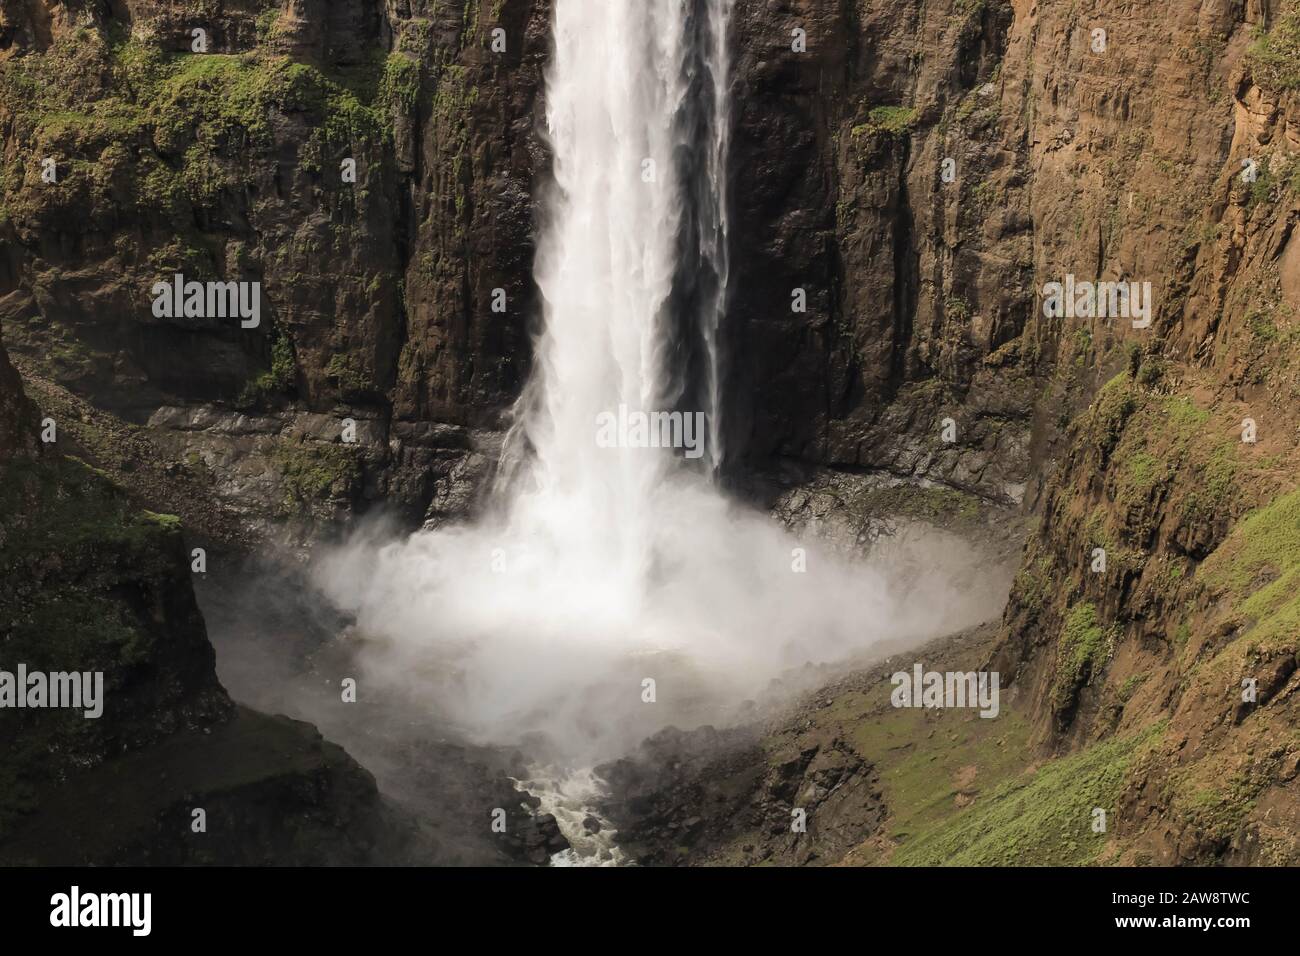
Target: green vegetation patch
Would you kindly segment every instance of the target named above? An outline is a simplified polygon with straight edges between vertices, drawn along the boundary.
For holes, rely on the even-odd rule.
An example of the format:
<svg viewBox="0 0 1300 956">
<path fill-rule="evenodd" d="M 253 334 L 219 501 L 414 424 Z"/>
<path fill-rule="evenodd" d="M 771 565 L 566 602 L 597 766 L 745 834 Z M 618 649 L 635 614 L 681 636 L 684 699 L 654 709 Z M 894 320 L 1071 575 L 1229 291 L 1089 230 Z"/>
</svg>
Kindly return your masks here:
<svg viewBox="0 0 1300 956">
<path fill-rule="evenodd" d="M 844 727 L 856 750 L 871 760 L 880 777 L 890 814 L 890 837 L 905 843 L 959 812 L 959 802 L 980 797 L 1025 766 L 1030 728 L 1024 717 L 1003 705 L 997 718 L 982 718 L 972 711 L 937 712 L 914 708 L 896 708 L 889 705 L 890 684 L 883 684 L 881 690 L 840 696 L 818 718 Z"/>
<path fill-rule="evenodd" d="M 867 515 L 911 518 L 946 527 L 969 524 L 979 521 L 983 512 L 983 502 L 978 497 L 959 490 L 943 486 L 924 487 L 903 484 L 869 490 L 854 498 L 850 504 L 854 511 Z"/>
<path fill-rule="evenodd" d="M 1136 673 L 1129 676 L 1117 691 L 1118 696 L 1121 702 L 1128 702 L 1136 691 L 1144 684 L 1150 675 L 1146 673 Z"/>
<path fill-rule="evenodd" d="M 431 121 L 439 133 L 436 140 L 450 161 L 457 229 L 464 229 L 462 218 L 466 208 L 469 171 L 470 114 L 479 97 L 478 88 L 469 82 L 465 68 L 458 65 L 447 65 L 442 70 L 435 85 L 432 102 Z"/>
<path fill-rule="evenodd" d="M 1130 417 L 1139 405 L 1136 389 L 1128 372 L 1123 372 L 1111 379 L 1100 391 L 1088 419 L 1088 427 L 1094 445 L 1104 456 L 1108 456 L 1118 442 Z"/>
<path fill-rule="evenodd" d="M 285 499 L 282 503 L 284 510 L 291 513 L 299 511 L 305 506 L 350 494 L 360 477 L 360 464 L 356 447 L 352 445 L 285 441 L 278 445 L 274 454 L 274 461 L 284 483 Z"/>
<path fill-rule="evenodd" d="M 1107 843 L 1107 835 L 1093 832 L 1094 808 L 1099 808 L 1113 814 L 1131 762 L 1163 732 L 1163 722 L 1129 737 L 1095 744 L 1075 754 L 1058 758 L 1005 783 L 939 825 L 898 847 L 890 862 L 895 865 L 1048 865 L 1061 866 L 1084 865 L 1094 862 Z"/>
<path fill-rule="evenodd" d="M 1256 648 L 1290 645 L 1300 633 L 1300 488 L 1250 513 L 1234 527 L 1226 539 L 1202 564 L 1197 577 L 1206 588 L 1228 599 L 1233 609 L 1246 623 L 1245 634 Z"/>
<path fill-rule="evenodd" d="M 1053 562 L 1049 556 L 1039 556 L 1025 561 L 1014 579 L 1011 593 L 1016 604 L 1024 609 L 1035 620 L 1048 606 L 1054 591 L 1055 578 L 1053 571 Z"/>
<path fill-rule="evenodd" d="M 855 137 L 866 134 L 882 134 L 890 136 L 901 136 L 910 131 L 917 118 L 918 112 L 915 108 L 900 106 L 876 106 L 869 111 L 867 122 L 854 126 L 851 132 Z"/>
<path fill-rule="evenodd" d="M 373 386 L 370 378 L 359 365 L 354 357 L 345 353 L 335 353 L 325 366 L 325 373 L 334 380 L 344 395 L 357 395 L 370 390 Z"/>
<path fill-rule="evenodd" d="M 1244 773 L 1237 773 L 1224 780 L 1198 787 L 1189 787 L 1186 779 L 1176 790 L 1171 809 L 1177 819 L 1185 821 L 1213 840 L 1228 840 L 1238 831 L 1257 804 L 1256 798 L 1266 782 Z"/>
<path fill-rule="evenodd" d="M 27 202 L 84 202 L 81 188 L 133 202 L 139 212 L 188 219 L 186 205 L 211 206 L 223 190 L 239 188 L 253 179 L 253 168 L 273 141 L 274 116 L 304 114 L 313 130 L 299 153 L 302 167 L 318 170 L 356 152 L 358 145 L 391 142 L 394 111 L 411 109 L 420 90 L 420 65 L 406 57 L 376 55 L 361 64 L 331 71 L 264 51 L 241 54 L 167 52 L 150 39 L 127 35 L 124 29 L 97 30 L 87 27 L 62 37 L 47 51 L 7 61 L 0 69 L 0 101 L 11 116 L 17 152 L 0 173 L 5 205 L 0 214 L 13 216 L 17 194 L 28 191 Z M 36 156 L 59 155 L 61 181 L 72 187 L 52 197 L 39 190 Z"/>
<path fill-rule="evenodd" d="M 1126 538 L 1137 550 L 1145 547 L 1161 503 L 1174 487 L 1179 491 L 1175 505 L 1181 512 L 1181 523 L 1188 526 L 1218 522 L 1231 515 L 1241 496 L 1239 444 L 1223 437 L 1214 426 L 1213 415 L 1185 395 L 1161 395 L 1148 392 L 1127 372 L 1117 375 L 1103 387 L 1081 426 L 1108 472 L 1107 487 L 1116 506 L 1116 518 L 1124 534 L 1111 537 Z M 1138 374 L 1150 365 L 1143 362 Z"/>
<path fill-rule="evenodd" d="M 419 64 L 416 60 L 400 52 L 393 52 L 386 58 L 380 83 L 381 98 L 409 111 L 414 108 L 418 100 L 421 86 L 421 73 Z"/>
<path fill-rule="evenodd" d="M 1181 502 L 1186 522 L 1212 521 L 1228 513 L 1240 496 L 1239 481 L 1238 444 L 1229 442 L 1219 442 L 1207 456 L 1201 456 L 1191 464 L 1191 473 L 1197 480 Z"/>
<path fill-rule="evenodd" d="M 1080 690 L 1089 683 L 1107 664 L 1113 645 L 1113 637 L 1102 624 L 1095 606 L 1088 601 L 1072 607 L 1067 614 L 1058 639 L 1052 687 L 1052 700 L 1054 708 L 1059 711 L 1067 708 L 1074 703 Z"/>
<path fill-rule="evenodd" d="M 286 392 L 296 385 L 297 368 L 292 345 L 288 337 L 281 332 L 277 334 L 272 343 L 271 367 L 247 384 L 239 399 L 239 404 L 246 406 L 256 404 L 269 395 Z"/>
<path fill-rule="evenodd" d="M 1247 53 L 1247 62 L 1257 83 L 1273 90 L 1300 90 L 1300 4 L 1293 0 L 1288 1 L 1281 14 L 1268 30 L 1258 29 Z"/>
</svg>

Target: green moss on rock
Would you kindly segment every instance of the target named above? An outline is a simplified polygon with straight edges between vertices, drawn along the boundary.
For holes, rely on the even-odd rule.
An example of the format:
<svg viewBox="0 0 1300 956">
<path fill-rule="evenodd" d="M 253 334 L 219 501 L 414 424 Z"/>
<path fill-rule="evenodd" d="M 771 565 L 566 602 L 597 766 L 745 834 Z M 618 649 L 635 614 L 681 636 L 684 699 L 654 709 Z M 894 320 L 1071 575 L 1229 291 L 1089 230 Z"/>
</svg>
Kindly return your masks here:
<svg viewBox="0 0 1300 956">
<path fill-rule="evenodd" d="M 1300 631 L 1300 490 L 1296 490 L 1249 514 L 1233 528 L 1227 539 L 1204 561 L 1197 578 L 1211 593 L 1228 601 L 1245 624 L 1242 631 L 1259 648 L 1294 644 Z"/>
<path fill-rule="evenodd" d="M 295 385 L 297 378 L 297 367 L 292 345 L 288 337 L 282 332 L 278 332 L 272 342 L 271 367 L 256 378 L 245 387 L 238 400 L 238 404 L 245 406 L 258 404 L 271 395 L 291 391 Z"/>
<path fill-rule="evenodd" d="M 1107 664 L 1113 645 L 1113 638 L 1104 627 L 1095 606 L 1088 601 L 1075 606 L 1068 612 L 1058 639 L 1052 686 L 1053 708 L 1059 712 L 1070 709 L 1077 699 L 1079 691 L 1094 679 Z"/>
<path fill-rule="evenodd" d="M 33 217 L 42 204 L 85 205 L 94 189 L 134 207 L 134 213 L 189 223 L 189 207 L 216 206 L 223 193 L 251 183 L 273 142 L 276 116 L 303 115 L 313 130 L 300 150 L 300 166 L 317 172 L 368 145 L 391 142 L 394 109 L 410 110 L 419 92 L 419 67 L 412 60 L 377 57 L 357 66 L 328 73 L 315 66 L 264 50 L 240 54 L 166 52 L 153 40 L 114 30 L 83 29 L 60 37 L 47 51 L 7 61 L 0 69 L 0 102 L 12 119 L 15 150 L 2 178 L 5 216 Z M 40 190 L 38 157 L 59 155 L 64 190 Z"/>
<path fill-rule="evenodd" d="M 851 507 L 856 512 L 867 515 L 911 518 L 947 527 L 968 525 L 979 521 L 983 513 L 981 500 L 974 495 L 952 488 L 934 485 L 923 487 L 906 483 L 867 491 L 852 500 Z"/>
<path fill-rule="evenodd" d="M 1138 406 L 1136 392 L 1130 375 L 1126 371 L 1109 380 L 1099 393 L 1089 420 L 1089 429 L 1094 445 L 1104 456 L 1108 456 L 1118 442 L 1130 417 Z"/>
<path fill-rule="evenodd" d="M 370 376 L 359 365 L 353 356 L 343 353 L 337 353 L 330 358 L 325 368 L 326 374 L 334 380 L 341 392 L 346 396 L 356 396 L 373 388 Z"/>
<path fill-rule="evenodd" d="M 1268 30 L 1258 30 L 1247 52 L 1247 61 L 1256 82 L 1262 86 L 1279 91 L 1300 89 L 1300 5 L 1294 0 L 1288 0 L 1280 15 Z"/>
<path fill-rule="evenodd" d="M 385 100 L 406 111 L 413 110 L 418 100 L 421 87 L 421 72 L 419 64 L 416 60 L 400 52 L 393 52 L 386 58 L 380 83 L 380 92 Z"/>
<path fill-rule="evenodd" d="M 348 497 L 360 478 L 360 463 L 356 447 L 351 445 L 285 441 L 279 444 L 274 453 L 274 461 L 286 491 L 282 506 L 286 513 L 296 513 L 327 500 Z"/>
<path fill-rule="evenodd" d="M 917 117 L 917 110 L 911 107 L 897 106 L 877 106 L 869 110 L 867 122 L 853 127 L 851 132 L 855 137 L 866 134 L 881 134 L 889 136 L 901 136 L 909 132 Z"/>
</svg>

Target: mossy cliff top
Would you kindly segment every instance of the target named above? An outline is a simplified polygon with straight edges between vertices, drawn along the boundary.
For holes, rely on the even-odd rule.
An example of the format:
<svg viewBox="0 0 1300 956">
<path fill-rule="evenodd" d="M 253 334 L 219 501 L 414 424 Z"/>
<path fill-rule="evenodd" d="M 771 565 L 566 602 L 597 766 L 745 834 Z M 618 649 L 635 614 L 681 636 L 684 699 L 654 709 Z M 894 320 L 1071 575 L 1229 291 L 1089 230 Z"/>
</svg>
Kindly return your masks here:
<svg viewBox="0 0 1300 956">
<path fill-rule="evenodd" d="M 0 64 L 0 108 L 11 117 L 13 150 L 3 168 L 1 217 L 25 232 L 62 208 L 94 209 L 164 220 L 192 232 L 194 212 L 212 208 L 255 179 L 255 168 L 276 143 L 275 125 L 297 115 L 312 129 L 299 154 L 303 168 L 317 172 L 375 148 L 391 147 L 395 114 L 412 106 L 420 84 L 419 66 L 403 54 L 372 53 L 364 63 L 329 69 L 299 61 L 266 47 L 243 53 L 166 51 L 156 38 L 128 35 L 120 25 L 82 28 L 63 35 L 48 49 Z M 42 179 L 44 159 L 53 158 L 61 189 L 50 190 Z"/>
</svg>

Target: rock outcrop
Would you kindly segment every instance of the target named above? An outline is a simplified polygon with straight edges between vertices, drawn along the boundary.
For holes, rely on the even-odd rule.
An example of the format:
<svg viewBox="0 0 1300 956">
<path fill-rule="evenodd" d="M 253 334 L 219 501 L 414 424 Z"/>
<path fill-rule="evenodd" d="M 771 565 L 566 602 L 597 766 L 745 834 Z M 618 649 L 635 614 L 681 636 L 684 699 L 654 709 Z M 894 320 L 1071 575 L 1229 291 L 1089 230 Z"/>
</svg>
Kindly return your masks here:
<svg viewBox="0 0 1300 956">
<path fill-rule="evenodd" d="M 175 516 L 143 511 L 99 472 L 59 452 L 58 431 L 45 432 L 0 347 L 0 580 L 0 670 L 5 671 L 4 706 L 0 710 L 0 862 L 14 864 L 213 863 L 364 863 L 402 843 L 414 825 L 385 810 L 371 775 L 304 723 L 235 707 L 217 680 L 214 657 L 189 579 L 190 560 Z M 79 707 L 52 696 L 59 675 L 78 675 Z M 53 441 L 38 442 L 38 427 Z"/>
</svg>

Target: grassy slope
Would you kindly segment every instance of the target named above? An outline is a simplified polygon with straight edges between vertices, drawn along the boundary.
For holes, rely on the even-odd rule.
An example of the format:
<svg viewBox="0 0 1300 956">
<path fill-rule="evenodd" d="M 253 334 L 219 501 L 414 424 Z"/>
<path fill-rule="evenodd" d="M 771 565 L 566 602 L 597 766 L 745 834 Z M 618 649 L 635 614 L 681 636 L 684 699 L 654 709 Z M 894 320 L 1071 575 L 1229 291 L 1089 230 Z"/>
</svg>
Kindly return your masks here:
<svg viewBox="0 0 1300 956">
<path fill-rule="evenodd" d="M 1134 752 L 1154 736 L 1153 731 L 1099 744 L 1007 778 L 989 794 L 965 810 L 949 814 L 899 848 L 889 862 L 898 865 L 1081 865 L 1094 862 L 1107 846 L 1107 833 L 1094 831 L 1095 809 L 1105 810 L 1107 820 L 1112 819 Z"/>
<path fill-rule="evenodd" d="M 1132 759 L 1158 735 L 1159 726 L 1033 767 L 1028 719 L 1004 701 L 998 718 L 984 719 L 969 711 L 931 711 L 893 708 L 888 705 L 889 684 L 874 692 L 842 696 L 826 713 L 826 721 L 842 725 L 858 749 L 873 758 L 891 815 L 881 836 L 857 847 L 842 862 L 852 865 L 1074 865 L 1093 863 L 1107 848 L 1109 837 L 1092 831 L 1093 808 L 1102 807 L 1111 821 Z"/>
</svg>

